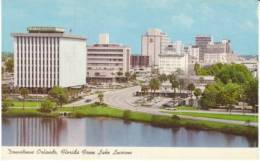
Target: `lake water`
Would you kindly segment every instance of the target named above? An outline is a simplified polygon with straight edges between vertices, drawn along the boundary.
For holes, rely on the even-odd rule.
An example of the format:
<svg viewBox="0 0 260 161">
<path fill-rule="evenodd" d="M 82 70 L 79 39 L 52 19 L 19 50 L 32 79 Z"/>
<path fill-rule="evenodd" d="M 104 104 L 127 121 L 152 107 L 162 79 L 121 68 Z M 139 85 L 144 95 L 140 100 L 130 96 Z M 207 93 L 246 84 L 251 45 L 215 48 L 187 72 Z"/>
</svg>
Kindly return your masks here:
<svg viewBox="0 0 260 161">
<path fill-rule="evenodd" d="M 251 140 L 245 137 L 227 134 L 219 132 L 211 131 L 193 130 L 182 127 L 178 128 L 166 128 L 156 127 L 149 124 L 134 122 L 125 122 L 119 119 L 101 118 L 90 118 L 2 118 L 2 142 L 3 146 L 126 146 L 149 147 L 253 147 L 257 146 L 257 140 Z"/>
</svg>

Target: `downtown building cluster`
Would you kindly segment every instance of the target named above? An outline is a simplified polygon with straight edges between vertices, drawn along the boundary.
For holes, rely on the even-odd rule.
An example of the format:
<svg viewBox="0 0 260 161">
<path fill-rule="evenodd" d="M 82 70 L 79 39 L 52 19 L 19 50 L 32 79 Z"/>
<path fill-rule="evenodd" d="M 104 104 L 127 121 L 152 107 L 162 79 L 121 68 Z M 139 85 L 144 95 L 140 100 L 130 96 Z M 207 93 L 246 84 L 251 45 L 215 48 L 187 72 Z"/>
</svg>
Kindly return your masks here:
<svg viewBox="0 0 260 161">
<path fill-rule="evenodd" d="M 172 42 L 167 34 L 158 29 L 150 29 L 141 36 L 141 54 L 133 55 L 130 47 L 121 44 L 113 43 L 109 43 L 109 34 L 100 34 L 98 44 L 87 45 L 86 38 L 66 33 L 63 28 L 49 27 L 27 27 L 28 33 L 13 33 L 14 55 L 14 86 L 21 88 L 40 89 L 45 88 L 49 89 L 54 86 L 67 87 L 72 87 L 83 86 L 87 83 L 96 82 L 110 82 L 114 80 L 120 80 L 125 77 L 125 73 L 142 69 L 158 69 L 160 74 L 170 74 L 177 71 L 187 74 L 192 74 L 195 63 L 203 65 L 210 65 L 216 63 L 229 63 L 233 61 L 234 55 L 229 40 L 224 40 L 220 42 L 214 42 L 210 36 L 199 36 L 195 38 L 195 45 L 186 46 L 180 41 Z"/>
</svg>

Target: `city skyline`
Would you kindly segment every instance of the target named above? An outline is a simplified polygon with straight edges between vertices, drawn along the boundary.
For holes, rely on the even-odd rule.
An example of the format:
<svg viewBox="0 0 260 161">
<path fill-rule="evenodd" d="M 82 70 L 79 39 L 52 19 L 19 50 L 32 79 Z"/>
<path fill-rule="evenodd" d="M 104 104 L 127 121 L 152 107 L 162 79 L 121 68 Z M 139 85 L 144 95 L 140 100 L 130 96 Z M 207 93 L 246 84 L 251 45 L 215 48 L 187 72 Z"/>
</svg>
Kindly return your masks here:
<svg viewBox="0 0 260 161">
<path fill-rule="evenodd" d="M 243 55 L 256 55 L 257 51 L 257 1 L 252 0 L 248 1 L 236 0 L 223 1 L 225 0 L 213 1 L 203 0 L 195 1 L 193 0 L 186 2 L 178 0 L 144 0 L 138 1 L 116 0 L 112 2 L 106 0 L 99 4 L 92 0 L 82 1 L 81 0 L 73 1 L 68 0 L 66 1 L 59 0 L 49 1 L 38 0 L 38 2 L 30 0 L 19 1 L 15 0 L 12 2 L 5 0 L 3 2 L 3 43 L 2 51 L 13 51 L 12 46 L 12 39 L 9 33 L 16 32 L 24 32 L 27 26 L 56 26 L 66 28 L 67 32 L 72 28 L 72 34 L 82 35 L 87 38 L 88 45 L 98 42 L 98 34 L 104 32 L 110 34 L 111 43 L 121 43 L 132 48 L 133 54 L 141 54 L 141 36 L 150 28 L 159 28 L 166 32 L 173 41 L 181 40 L 186 45 L 195 43 L 194 37 L 198 35 L 209 35 L 213 36 L 214 41 L 219 41 L 222 39 L 230 39 L 235 53 Z M 31 4 L 26 6 L 21 4 Z M 97 10 L 97 5 L 101 9 Z M 243 12 L 243 17 L 239 13 Z"/>
</svg>

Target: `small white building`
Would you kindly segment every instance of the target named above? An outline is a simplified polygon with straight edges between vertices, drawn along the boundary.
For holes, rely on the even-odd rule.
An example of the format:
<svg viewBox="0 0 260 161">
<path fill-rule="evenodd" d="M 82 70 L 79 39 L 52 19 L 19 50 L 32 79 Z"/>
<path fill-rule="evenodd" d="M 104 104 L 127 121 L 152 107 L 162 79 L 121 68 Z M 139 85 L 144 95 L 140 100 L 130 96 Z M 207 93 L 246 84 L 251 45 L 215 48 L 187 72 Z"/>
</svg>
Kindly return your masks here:
<svg viewBox="0 0 260 161">
<path fill-rule="evenodd" d="M 64 33 L 64 28 L 48 27 L 27 27 L 28 33 L 13 33 L 14 55 L 14 86 L 21 88 L 44 88 L 49 89 L 53 87 L 53 86 L 68 87 L 78 86 L 86 84 L 86 38 L 81 37 Z"/>
</svg>

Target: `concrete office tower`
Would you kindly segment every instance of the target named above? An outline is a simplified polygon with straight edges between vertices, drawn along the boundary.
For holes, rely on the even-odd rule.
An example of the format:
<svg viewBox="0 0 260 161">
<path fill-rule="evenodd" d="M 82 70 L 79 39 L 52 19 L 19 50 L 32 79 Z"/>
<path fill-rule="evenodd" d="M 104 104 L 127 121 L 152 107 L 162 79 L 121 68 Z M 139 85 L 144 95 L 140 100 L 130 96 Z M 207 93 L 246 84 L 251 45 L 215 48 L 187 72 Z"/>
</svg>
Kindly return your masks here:
<svg viewBox="0 0 260 161">
<path fill-rule="evenodd" d="M 211 43 L 212 42 L 212 38 L 209 36 L 198 36 L 196 37 L 195 38 L 195 42 L 197 47 L 199 47 L 199 58 L 200 62 L 203 62 L 204 60 L 204 53 L 205 53 L 207 49 L 207 45 Z"/>
<path fill-rule="evenodd" d="M 206 50 L 204 54 L 204 65 L 211 65 L 217 63 L 229 63 L 233 62 L 233 52 L 231 48 L 230 41 L 231 40 L 223 40 L 220 42 L 213 42 L 207 45 Z"/>
<path fill-rule="evenodd" d="M 160 74 L 166 74 L 168 75 L 180 70 L 184 73 L 182 74 L 187 74 L 188 72 L 188 53 L 187 55 L 184 51 L 184 49 L 178 49 L 177 47 L 181 44 L 177 43 L 178 45 L 175 44 L 175 45 L 172 44 L 167 46 L 162 54 L 159 55 L 159 70 Z M 182 51 L 180 54 L 178 50 Z"/>
<path fill-rule="evenodd" d="M 166 47 L 170 44 L 170 41 L 167 35 L 160 30 L 158 29 L 149 29 L 143 36 L 142 34 L 141 51 L 141 55 L 144 56 L 149 56 L 149 65 L 153 67 L 159 65 L 159 54 L 161 54 Z"/>
<path fill-rule="evenodd" d="M 28 33 L 12 33 L 13 38 L 14 52 L 14 85 L 17 87 L 33 88 L 31 89 L 40 88 L 49 89 L 55 86 L 66 87 L 70 87 L 84 85 L 86 81 L 86 39 L 82 37 L 72 35 L 64 33 L 64 28 L 48 27 L 27 27 Z"/>
<path fill-rule="evenodd" d="M 88 82 L 94 82 L 92 81 L 101 82 L 110 82 L 114 80 L 115 79 L 119 79 L 123 77 L 124 77 L 125 72 L 128 72 L 130 68 L 130 62 L 131 50 L 129 47 L 117 44 L 112 44 L 108 43 L 110 44 L 96 44 L 89 46 L 87 46 L 87 54 L 88 59 L 87 63 L 88 73 L 87 71 Z"/>
<path fill-rule="evenodd" d="M 99 44 L 109 44 L 109 34 L 107 33 L 103 33 L 99 35 Z"/>
</svg>

